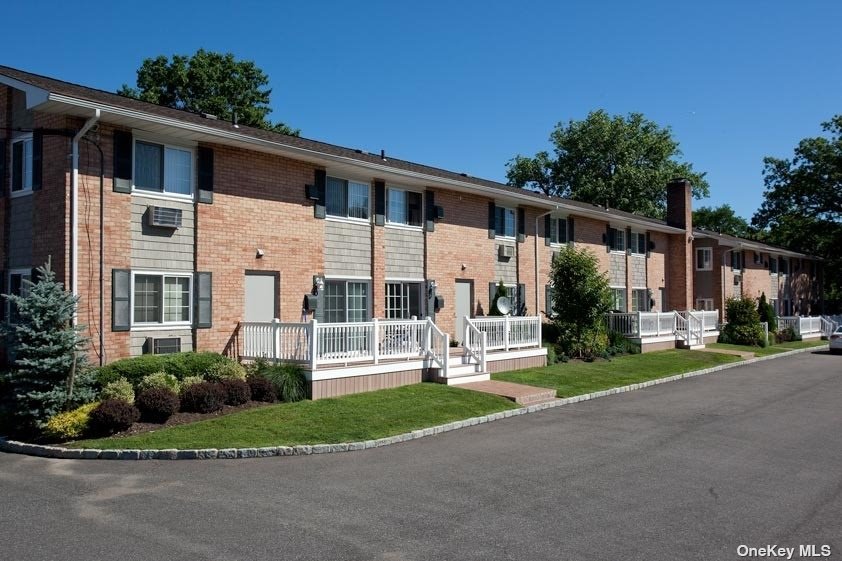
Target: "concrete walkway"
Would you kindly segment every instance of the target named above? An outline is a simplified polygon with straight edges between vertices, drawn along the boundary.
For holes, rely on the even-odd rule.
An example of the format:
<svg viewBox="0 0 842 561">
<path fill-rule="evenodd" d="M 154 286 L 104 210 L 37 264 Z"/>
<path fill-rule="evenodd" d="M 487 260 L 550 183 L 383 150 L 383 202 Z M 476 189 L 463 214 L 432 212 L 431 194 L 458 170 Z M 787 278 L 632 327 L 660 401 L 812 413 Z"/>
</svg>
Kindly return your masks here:
<svg viewBox="0 0 842 561">
<path fill-rule="evenodd" d="M 748 351 L 742 351 L 730 349 L 724 349 L 703 347 L 703 348 L 694 349 L 698 351 L 732 355 L 741 357 L 743 359 L 748 359 L 755 358 L 755 353 Z"/>
<path fill-rule="evenodd" d="M 522 405 L 531 405 L 542 402 L 552 400 L 556 398 L 556 390 L 503 381 L 490 380 L 488 381 L 476 382 L 460 385 L 461 388 L 498 395 L 506 398 Z"/>
</svg>

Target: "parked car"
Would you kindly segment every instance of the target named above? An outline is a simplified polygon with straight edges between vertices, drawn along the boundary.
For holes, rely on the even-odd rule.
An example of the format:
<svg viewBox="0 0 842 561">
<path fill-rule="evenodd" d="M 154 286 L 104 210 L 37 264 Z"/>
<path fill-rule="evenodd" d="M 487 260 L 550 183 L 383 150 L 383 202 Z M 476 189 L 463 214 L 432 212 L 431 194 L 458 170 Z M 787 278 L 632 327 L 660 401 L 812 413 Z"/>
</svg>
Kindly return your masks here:
<svg viewBox="0 0 842 561">
<path fill-rule="evenodd" d="M 842 353 L 842 326 L 839 326 L 830 336 L 829 340 L 829 344 L 830 352 L 834 354 Z"/>
</svg>

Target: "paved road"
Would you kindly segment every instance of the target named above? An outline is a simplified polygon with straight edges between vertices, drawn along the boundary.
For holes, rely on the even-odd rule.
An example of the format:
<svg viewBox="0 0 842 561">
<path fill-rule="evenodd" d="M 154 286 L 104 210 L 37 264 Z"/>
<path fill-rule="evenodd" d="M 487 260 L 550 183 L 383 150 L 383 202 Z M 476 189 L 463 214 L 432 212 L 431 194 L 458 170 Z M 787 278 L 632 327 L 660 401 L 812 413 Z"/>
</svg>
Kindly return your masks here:
<svg viewBox="0 0 842 561">
<path fill-rule="evenodd" d="M 243 560 L 247 559 L 518 560 L 734 560 L 739 546 L 830 544 L 833 559 L 842 559 L 842 357 L 806 354 L 538 413 L 385 448 L 345 454 L 236 461 L 126 462 L 51 460 L 0 454 L 0 558 L 12 560 Z"/>
</svg>

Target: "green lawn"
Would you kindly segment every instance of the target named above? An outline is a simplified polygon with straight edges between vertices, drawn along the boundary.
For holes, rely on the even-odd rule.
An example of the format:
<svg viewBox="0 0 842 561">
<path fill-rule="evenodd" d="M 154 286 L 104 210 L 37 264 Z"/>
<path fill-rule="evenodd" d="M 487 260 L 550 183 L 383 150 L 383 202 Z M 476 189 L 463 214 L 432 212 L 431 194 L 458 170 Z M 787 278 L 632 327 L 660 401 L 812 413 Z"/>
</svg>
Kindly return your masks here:
<svg viewBox="0 0 842 561">
<path fill-rule="evenodd" d="M 214 448 L 253 447 L 361 441 L 380 438 L 517 407 L 513 402 L 497 396 L 434 383 L 424 383 L 399 388 L 363 393 L 336 398 L 280 404 L 249 410 L 195 423 L 175 426 L 133 436 L 81 441 L 71 444 L 75 448 L 121 449 Z"/>
<path fill-rule="evenodd" d="M 807 348 L 826 345 L 827 341 L 817 340 L 808 340 L 806 341 L 795 341 L 780 343 L 763 348 L 743 345 L 716 343 L 706 345 L 708 348 L 734 350 L 752 352 L 758 357 L 776 354 L 797 349 Z"/>
<path fill-rule="evenodd" d="M 628 355 L 616 358 L 609 362 L 603 361 L 588 363 L 577 361 L 556 364 L 542 368 L 529 369 L 493 374 L 493 379 L 556 389 L 558 397 L 569 397 L 655 379 L 738 361 L 739 357 L 723 354 L 699 351 L 679 350 L 667 350 L 637 355 Z"/>
</svg>

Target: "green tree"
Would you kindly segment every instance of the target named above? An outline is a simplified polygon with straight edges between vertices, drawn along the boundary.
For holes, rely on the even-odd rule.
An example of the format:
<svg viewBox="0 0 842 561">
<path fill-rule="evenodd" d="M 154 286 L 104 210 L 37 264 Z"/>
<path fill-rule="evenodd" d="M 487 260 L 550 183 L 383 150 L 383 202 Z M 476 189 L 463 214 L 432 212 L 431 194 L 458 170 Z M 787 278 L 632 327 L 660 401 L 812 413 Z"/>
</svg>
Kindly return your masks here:
<svg viewBox="0 0 842 561">
<path fill-rule="evenodd" d="M 692 219 L 694 227 L 739 237 L 747 237 L 753 233 L 747 220 L 737 215 L 729 204 L 725 204 L 717 207 L 703 206 L 693 211 Z"/>
<path fill-rule="evenodd" d="M 604 346 L 605 332 L 605 315 L 611 307 L 611 294 L 607 277 L 600 270 L 596 256 L 586 249 L 564 246 L 558 252 L 552 263 L 550 281 L 552 294 L 559 296 L 552 298 L 553 321 L 559 333 L 559 344 L 568 356 L 584 356 L 596 354 L 600 346 Z"/>
<path fill-rule="evenodd" d="M 721 338 L 722 342 L 735 344 L 765 347 L 767 344 L 755 301 L 751 298 L 728 298 L 726 302 L 726 317 L 727 323 L 722 331 Z"/>
<path fill-rule="evenodd" d="M 774 308 L 767 300 L 765 292 L 762 292 L 758 302 L 758 308 L 759 322 L 767 322 L 769 334 L 777 332 L 777 317 Z"/>
<path fill-rule="evenodd" d="M 14 369 L 4 377 L 11 390 L 13 415 L 20 430 L 42 426 L 50 417 L 66 407 L 70 408 L 94 399 L 91 377 L 87 374 L 77 376 L 84 368 L 86 339 L 82 336 L 83 326 L 72 326 L 72 320 L 78 299 L 58 284 L 49 262 L 37 269 L 39 280 L 35 282 L 25 281 L 24 295 L 2 295 L 14 310 L 14 322 L 3 325 L 3 332 L 9 339 L 9 347 L 14 360 Z"/>
<path fill-rule="evenodd" d="M 825 292 L 827 298 L 836 300 L 838 304 L 842 299 L 842 254 L 839 250 L 842 245 L 842 115 L 836 115 L 829 121 L 821 124 L 826 136 L 801 139 L 791 159 L 764 158 L 764 201 L 752 219 L 752 224 L 759 229 L 764 241 L 824 258 Z"/>
<path fill-rule="evenodd" d="M 137 88 L 124 84 L 117 94 L 169 107 L 200 113 L 208 113 L 231 122 L 236 111 L 238 123 L 298 137 L 299 130 L 291 128 L 281 122 L 272 122 L 269 118 L 271 89 L 267 88 L 269 81 L 268 76 L 251 61 L 237 61 L 232 53 L 219 53 L 200 49 L 193 55 L 173 55 L 171 59 L 164 55 L 145 59 L 137 72 Z"/>
<path fill-rule="evenodd" d="M 627 116 L 610 116 L 603 109 L 589 113 L 585 120 L 557 124 L 550 136 L 554 149 L 554 157 L 544 150 L 533 157 L 517 155 L 507 163 L 507 177 L 510 185 L 536 190 L 548 195 L 564 197 L 654 217 L 663 217 L 666 206 L 666 184 L 673 178 L 680 177 L 687 178 L 693 186 L 693 194 L 696 199 L 708 196 L 709 187 L 703 173 L 694 172 L 692 164 L 676 160 L 682 154 L 669 126 L 662 128 L 639 113 L 632 113 Z"/>
</svg>

